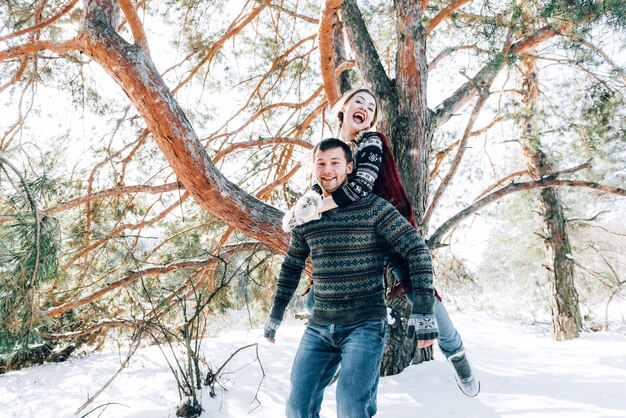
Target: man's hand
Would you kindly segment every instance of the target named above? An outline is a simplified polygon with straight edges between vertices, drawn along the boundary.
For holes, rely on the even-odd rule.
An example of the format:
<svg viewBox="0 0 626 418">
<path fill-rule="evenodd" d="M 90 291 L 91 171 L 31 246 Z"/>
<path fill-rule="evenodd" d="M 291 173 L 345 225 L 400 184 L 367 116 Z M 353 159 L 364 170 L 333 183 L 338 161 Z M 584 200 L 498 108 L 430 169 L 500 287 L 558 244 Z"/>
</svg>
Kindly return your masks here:
<svg viewBox="0 0 626 418">
<path fill-rule="evenodd" d="M 322 196 L 313 191 L 309 191 L 302 196 L 296 203 L 284 216 L 282 222 L 283 229 L 285 232 L 289 232 L 294 228 L 310 221 L 320 219 L 321 215 L 318 210 L 322 207 L 323 201 Z"/>
<path fill-rule="evenodd" d="M 431 346 L 434 342 L 436 340 L 418 340 L 417 345 L 418 348 L 425 348 Z"/>
<path fill-rule="evenodd" d="M 269 317 L 265 324 L 264 329 L 264 336 L 269 342 L 273 344 L 275 343 L 275 339 L 276 331 L 280 325 L 281 322 L 275 320 Z"/>
</svg>

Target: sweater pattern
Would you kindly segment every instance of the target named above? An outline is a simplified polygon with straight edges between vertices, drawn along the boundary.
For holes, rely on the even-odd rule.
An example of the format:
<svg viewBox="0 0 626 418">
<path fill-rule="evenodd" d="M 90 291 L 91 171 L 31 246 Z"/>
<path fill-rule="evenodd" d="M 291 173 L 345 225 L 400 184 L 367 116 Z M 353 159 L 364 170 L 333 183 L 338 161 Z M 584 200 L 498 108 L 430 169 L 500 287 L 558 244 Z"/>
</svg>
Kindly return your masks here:
<svg viewBox="0 0 626 418">
<path fill-rule="evenodd" d="M 307 257 L 311 256 L 315 286 L 315 306 L 310 321 L 321 325 L 334 324 L 351 324 L 367 320 L 385 319 L 387 315 L 383 282 L 383 265 L 390 246 L 403 256 L 409 265 L 410 276 L 413 283 L 415 299 L 412 312 L 427 317 L 432 316 L 433 297 L 432 272 L 430 253 L 423 240 L 406 219 L 388 202 L 374 194 L 370 194 L 345 208 L 338 208 L 325 212 L 320 219 L 299 226 L 293 229 L 290 245 L 281 268 L 270 318 L 281 322 L 287 307 L 297 288 Z"/>
</svg>

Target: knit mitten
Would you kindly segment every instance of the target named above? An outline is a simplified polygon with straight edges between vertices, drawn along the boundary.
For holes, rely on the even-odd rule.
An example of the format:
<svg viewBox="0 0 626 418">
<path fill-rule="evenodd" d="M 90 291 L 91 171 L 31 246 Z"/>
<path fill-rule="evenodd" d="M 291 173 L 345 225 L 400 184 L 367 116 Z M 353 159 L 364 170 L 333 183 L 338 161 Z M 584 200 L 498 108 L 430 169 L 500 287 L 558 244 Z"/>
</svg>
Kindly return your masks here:
<svg viewBox="0 0 626 418">
<path fill-rule="evenodd" d="M 268 319 L 265 324 L 264 329 L 264 337 L 267 339 L 271 339 L 273 340 L 275 338 L 276 332 L 279 327 L 282 321 L 278 321 L 271 318 L 268 318 Z"/>
<path fill-rule="evenodd" d="M 323 203 L 322 196 L 313 191 L 309 191 L 302 196 L 296 203 L 284 216 L 282 222 L 283 230 L 286 232 L 290 232 L 294 228 L 310 221 L 320 219 L 321 215 L 318 211 L 321 207 Z"/>
<path fill-rule="evenodd" d="M 438 326 L 434 315 L 411 314 L 408 320 L 407 334 L 411 339 L 416 332 L 417 336 L 417 340 L 426 340 L 435 339 L 438 335 Z"/>
</svg>

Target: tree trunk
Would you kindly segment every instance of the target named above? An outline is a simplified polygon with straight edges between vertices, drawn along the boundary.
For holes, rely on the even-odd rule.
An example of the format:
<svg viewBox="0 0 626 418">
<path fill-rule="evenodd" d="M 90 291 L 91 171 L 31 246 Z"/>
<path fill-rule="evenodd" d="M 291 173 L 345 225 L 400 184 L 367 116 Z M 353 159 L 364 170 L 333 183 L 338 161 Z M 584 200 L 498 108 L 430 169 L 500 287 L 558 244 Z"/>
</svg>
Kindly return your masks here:
<svg viewBox="0 0 626 418">
<path fill-rule="evenodd" d="M 567 231 L 564 211 L 556 188 L 543 188 L 540 194 L 539 205 L 543 220 L 545 247 L 548 260 L 549 299 L 552 315 L 552 323 L 554 339 L 560 341 L 578 337 L 582 322 L 578 302 L 578 297 L 574 281 L 574 264 L 571 254 L 571 248 Z M 539 136 L 536 126 L 537 122 L 536 117 L 538 110 L 539 87 L 536 60 L 532 55 L 532 50 L 530 55 L 523 58 L 521 62 L 525 98 L 523 100 L 525 107 L 524 116 L 521 121 L 521 132 L 520 139 L 525 160 L 531 177 L 536 180 L 549 174 L 554 171 L 546 155 L 542 150 Z"/>
<path fill-rule="evenodd" d="M 386 345 L 381 366 L 381 375 L 384 376 L 394 375 L 399 373 L 412 363 L 412 359 L 416 352 L 416 345 L 414 340 L 407 337 L 406 332 L 406 319 L 410 313 L 410 309 L 404 297 L 398 297 L 387 301 L 387 305 L 391 310 L 390 314 L 393 319 L 388 325 Z"/>
<path fill-rule="evenodd" d="M 387 130 L 390 134 L 390 142 L 403 182 L 412 205 L 419 232 L 425 237 L 428 228 L 421 223 L 427 206 L 429 189 L 428 168 L 433 134 L 431 120 L 431 113 L 426 101 L 427 81 L 426 37 L 420 18 L 420 1 L 400 1 L 396 2 L 398 46 L 395 89 L 397 100 L 397 113 L 386 120 L 390 122 Z M 406 337 L 406 324 L 400 318 L 408 318 L 410 314 L 410 307 L 405 298 L 400 297 L 388 302 L 394 322 L 389 328 L 387 345 L 381 371 L 383 375 L 397 374 L 411 363 L 415 364 L 432 359 L 432 347 L 428 349 L 417 349 L 415 339 Z"/>
<path fill-rule="evenodd" d="M 425 29 L 420 20 L 421 1 L 411 0 L 397 0 L 396 5 L 398 45 L 396 71 L 396 87 L 398 102 L 398 113 L 392 127 L 391 141 L 395 158 L 409 197 L 420 232 L 425 235 L 427 227 L 420 225 L 426 210 L 429 194 L 429 165 L 432 137 L 431 112 L 427 105 L 427 89 L 428 65 L 426 57 L 426 40 Z"/>
<path fill-rule="evenodd" d="M 578 337 L 582 324 L 582 320 L 579 308 L 578 297 L 574 281 L 574 264 L 571 254 L 571 248 L 566 227 L 566 220 L 564 216 L 557 189 L 551 188 L 546 188 L 541 191 L 540 205 L 544 223 L 546 253 L 551 267 L 549 271 L 550 304 L 552 316 L 552 325 L 554 338 L 558 341 L 568 340 Z"/>
</svg>

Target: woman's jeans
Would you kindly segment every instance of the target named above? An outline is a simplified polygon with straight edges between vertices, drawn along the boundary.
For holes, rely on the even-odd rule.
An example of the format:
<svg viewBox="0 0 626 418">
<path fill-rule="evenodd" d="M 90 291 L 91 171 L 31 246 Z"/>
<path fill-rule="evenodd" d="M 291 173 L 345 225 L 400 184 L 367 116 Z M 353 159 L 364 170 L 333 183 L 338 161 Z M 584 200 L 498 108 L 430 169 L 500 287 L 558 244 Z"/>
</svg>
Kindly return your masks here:
<svg viewBox="0 0 626 418">
<path fill-rule="evenodd" d="M 331 324 L 325 326 L 309 323 L 301 340 L 293 365 L 291 376 L 291 390 L 287 404 L 287 418 L 318 418 L 324 390 L 331 380 L 337 367 L 341 364 L 341 371 L 337 382 L 336 397 L 338 418 L 369 418 L 376 414 L 376 396 L 382 358 L 385 342 L 387 325 L 384 320 L 377 320 L 348 325 Z"/>
<path fill-rule="evenodd" d="M 438 344 L 441 351 L 446 358 L 465 350 L 464 349 L 463 343 L 460 335 L 454 326 L 444 305 L 436 296 L 433 307 L 434 314 L 439 328 L 439 334 L 437 338 Z M 394 256 L 386 258 L 385 263 L 386 267 L 390 270 L 397 282 L 405 280 L 409 280 L 409 274 L 405 263 L 399 262 Z M 314 302 L 314 284 L 310 289 L 307 295 L 306 306 L 307 310 L 312 314 Z M 413 304 L 413 293 L 409 291 L 406 295 L 409 302 Z"/>
</svg>

